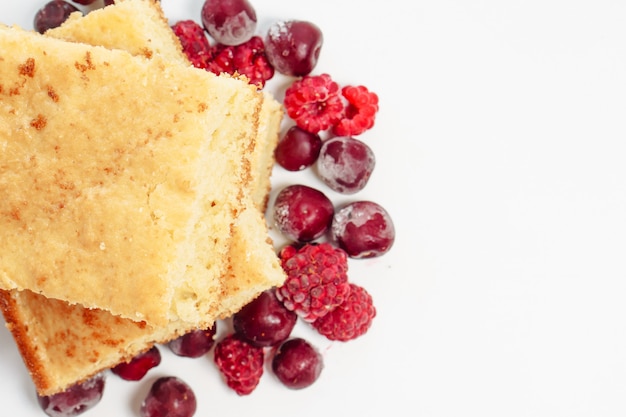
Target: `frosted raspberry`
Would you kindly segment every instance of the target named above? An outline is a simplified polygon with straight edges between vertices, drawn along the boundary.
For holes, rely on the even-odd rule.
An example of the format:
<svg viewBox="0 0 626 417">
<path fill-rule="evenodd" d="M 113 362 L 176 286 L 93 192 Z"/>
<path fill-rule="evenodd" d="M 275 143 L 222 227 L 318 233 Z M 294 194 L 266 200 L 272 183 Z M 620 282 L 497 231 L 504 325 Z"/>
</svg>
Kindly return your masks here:
<svg viewBox="0 0 626 417">
<path fill-rule="evenodd" d="M 350 283 L 350 293 L 343 303 L 324 316 L 315 320 L 312 324 L 317 331 L 331 340 L 346 341 L 354 339 L 366 333 L 370 327 L 373 319 L 376 315 L 376 310 L 371 296 L 364 288 L 353 283 Z"/>
<path fill-rule="evenodd" d="M 378 112 L 378 96 L 363 86 L 347 86 L 342 89 L 342 94 L 348 103 L 345 108 L 343 116 L 332 128 L 332 133 L 338 136 L 356 136 L 373 127 L 376 113 Z"/>
<path fill-rule="evenodd" d="M 257 347 L 245 341 L 235 334 L 231 334 L 218 342 L 215 347 L 214 360 L 218 368 L 224 377 L 228 386 L 241 396 L 250 394 L 257 386 L 263 373 L 264 355 L 263 347 Z"/>
<path fill-rule="evenodd" d="M 342 116 L 344 106 L 340 94 L 339 85 L 331 79 L 328 73 L 314 76 L 308 75 L 294 82 L 285 92 L 284 103 L 288 115 L 302 129 L 312 133 L 317 133 L 328 129 L 332 126 L 339 122 Z"/>
<path fill-rule="evenodd" d="M 293 311 L 306 321 L 311 322 L 327 314 L 346 299 L 349 293 L 347 256 L 344 251 L 328 243 L 306 244 L 299 249 L 289 245 L 280 251 L 282 266 L 287 275 L 287 279 L 282 286 L 276 289 L 277 298 L 284 304 L 287 309 Z"/>
<path fill-rule="evenodd" d="M 197 68 L 206 69 L 212 57 L 211 48 L 203 28 L 193 20 L 183 20 L 174 24 L 172 28 L 181 43 L 183 51 L 191 63 Z"/>
<path fill-rule="evenodd" d="M 274 76 L 274 69 L 269 62 L 266 56 L 264 43 L 262 38 L 256 35 L 243 44 L 232 46 L 220 44 L 215 45 L 212 50 L 213 59 L 208 64 L 207 69 L 215 74 L 226 73 L 243 75 L 247 77 L 250 83 L 262 89 L 267 81 Z"/>
</svg>

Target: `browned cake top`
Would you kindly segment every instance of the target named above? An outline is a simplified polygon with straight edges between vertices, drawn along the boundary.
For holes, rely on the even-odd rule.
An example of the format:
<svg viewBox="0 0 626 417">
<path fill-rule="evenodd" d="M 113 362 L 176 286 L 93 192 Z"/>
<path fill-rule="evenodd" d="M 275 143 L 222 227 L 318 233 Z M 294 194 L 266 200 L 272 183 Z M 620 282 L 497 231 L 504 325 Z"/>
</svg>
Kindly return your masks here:
<svg viewBox="0 0 626 417">
<path fill-rule="evenodd" d="M 0 194 L 0 244 L 3 248 L 0 264 L 0 285 L 6 288 L 28 288 L 52 297 L 107 309 L 130 318 L 159 322 L 165 321 L 173 293 L 194 253 L 186 250 L 207 201 L 225 202 L 239 191 L 236 180 L 222 181 L 228 174 L 229 163 L 217 158 L 222 149 L 212 145 L 213 135 L 221 129 L 229 129 L 229 114 L 237 96 L 243 94 L 238 112 L 254 114 L 258 111 L 258 100 L 237 80 L 214 77 L 204 71 L 156 60 L 138 59 L 124 52 L 59 41 L 14 29 L 2 28 L 0 34 L 0 70 Z M 229 233 L 230 222 L 225 218 L 219 220 L 219 228 L 210 228 L 212 233 Z M 224 255 L 226 248 L 219 246 L 217 254 Z M 115 68 L 125 68 L 123 78 Z"/>
</svg>

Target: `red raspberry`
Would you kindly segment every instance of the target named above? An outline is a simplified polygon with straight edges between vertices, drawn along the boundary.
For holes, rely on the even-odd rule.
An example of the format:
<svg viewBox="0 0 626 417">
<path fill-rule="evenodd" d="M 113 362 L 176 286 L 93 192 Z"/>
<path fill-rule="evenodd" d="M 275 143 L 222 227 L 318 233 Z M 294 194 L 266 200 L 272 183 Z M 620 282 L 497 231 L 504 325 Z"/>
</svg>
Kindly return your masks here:
<svg viewBox="0 0 626 417">
<path fill-rule="evenodd" d="M 338 136 L 356 136 L 373 127 L 376 113 L 378 112 L 378 96 L 363 86 L 347 86 L 342 89 L 342 94 L 348 102 L 342 118 L 332 128 L 332 133 Z"/>
<path fill-rule="evenodd" d="M 215 347 L 214 356 L 214 360 L 218 368 L 224 377 L 228 386 L 241 396 L 250 394 L 257 386 L 263 373 L 264 355 L 263 348 L 254 346 L 245 341 L 235 334 L 231 334 L 218 342 Z"/>
<path fill-rule="evenodd" d="M 207 69 L 215 74 L 226 73 L 233 75 L 237 74 L 246 76 L 251 84 L 255 85 L 260 88 L 264 87 L 266 81 L 270 79 L 274 76 L 274 69 L 269 62 L 265 53 L 265 47 L 262 37 L 255 36 L 243 44 L 232 46 L 220 44 L 215 45 L 212 51 L 213 59 L 208 64 Z"/>
<path fill-rule="evenodd" d="M 299 80 L 295 81 L 285 92 L 284 103 L 288 116 L 302 129 L 314 134 L 328 129 L 337 123 L 341 119 L 343 112 L 343 105 L 338 84 L 332 80 L 328 73 L 315 76 L 308 75 Z"/>
<path fill-rule="evenodd" d="M 211 60 L 212 54 L 208 39 L 205 34 L 204 29 L 198 24 L 192 20 L 184 20 L 176 23 L 171 27 L 180 41 L 184 53 L 192 64 L 197 68 L 206 69 L 208 64 Z"/>
<path fill-rule="evenodd" d="M 306 321 L 311 322 L 325 315 L 345 300 L 349 292 L 347 255 L 343 250 L 326 243 L 308 244 L 298 249 L 292 246 L 285 247 L 280 253 L 282 266 L 287 275 L 287 279 L 282 286 L 276 289 L 277 298 L 284 304 L 287 309 L 293 311 Z"/>
<path fill-rule="evenodd" d="M 373 319 L 376 315 L 376 312 L 371 295 L 362 287 L 350 282 L 350 293 L 343 303 L 335 308 L 328 314 L 314 321 L 312 325 L 318 332 L 331 340 L 346 341 L 354 339 L 366 333 L 370 327 Z"/>
<path fill-rule="evenodd" d="M 117 375 L 124 380 L 133 381 L 140 381 L 147 373 L 151 369 L 158 366 L 161 362 L 161 356 L 160 352 L 156 346 L 152 346 L 149 350 L 137 355 L 128 362 L 122 362 L 111 368 L 112 373 Z"/>
</svg>

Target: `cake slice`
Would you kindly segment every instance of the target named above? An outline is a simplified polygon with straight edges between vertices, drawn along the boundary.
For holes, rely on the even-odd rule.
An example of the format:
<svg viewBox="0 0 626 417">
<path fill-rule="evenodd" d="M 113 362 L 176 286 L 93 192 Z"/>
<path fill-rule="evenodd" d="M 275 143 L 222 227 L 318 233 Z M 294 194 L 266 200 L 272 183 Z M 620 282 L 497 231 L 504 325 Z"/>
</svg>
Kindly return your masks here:
<svg viewBox="0 0 626 417">
<path fill-rule="evenodd" d="M 49 395 L 124 361 L 149 348 L 156 342 L 166 342 L 192 329 L 188 324 L 174 323 L 164 327 L 155 327 L 114 316 L 104 310 L 90 309 L 47 298 L 29 291 L 0 291 L 0 302 L 7 324 L 15 339 L 36 387 L 40 395 Z M 245 209 L 237 217 L 229 250 L 228 269 L 221 282 L 221 295 L 215 316 L 226 317 L 238 310 L 263 290 L 282 283 L 284 276 L 267 236 L 264 217 L 257 208 L 264 207 L 269 189 L 269 178 L 273 162 L 272 158 L 282 115 L 280 105 L 265 92 L 254 151 L 250 155 L 251 178 L 248 191 L 254 198 L 254 207 L 248 202 Z M 111 48 L 118 46 L 151 59 L 156 53 L 181 62 L 187 62 L 159 9 L 152 1 L 135 0 L 125 2 L 96 11 L 83 18 L 77 15 L 60 28 L 49 32 L 49 36 L 57 36 L 56 32 L 63 32 L 63 39 L 97 43 L 95 38 L 86 39 L 95 33 L 111 31 L 116 34 L 119 43 L 106 44 Z M 251 146 L 244 141 L 239 141 L 240 149 Z M 207 315 L 206 327 L 212 324 L 211 315 Z"/>
<path fill-rule="evenodd" d="M 173 31 L 169 29 L 168 23 L 159 0 L 117 0 L 114 5 L 92 10 L 86 15 L 80 12 L 74 12 L 65 20 L 61 26 L 48 30 L 45 35 L 69 41 L 101 46 L 111 49 L 121 49 L 137 56 L 143 56 L 148 59 L 156 55 L 160 55 L 190 65 L 183 54 L 181 44 Z"/>
<path fill-rule="evenodd" d="M 220 313 L 220 317 L 227 317 L 251 300 L 252 296 L 274 285 L 279 285 L 284 277 L 282 270 L 277 271 L 273 261 L 276 257 L 268 253 L 267 245 L 259 245 L 259 240 L 267 240 L 267 229 L 263 213 L 266 207 L 270 188 L 270 178 L 274 163 L 274 152 L 278 139 L 283 113 L 282 105 L 265 91 L 260 94 L 262 100 L 258 128 L 252 137 L 241 137 L 233 141 L 237 146 L 237 152 L 244 156 L 242 171 L 238 176 L 242 177 L 242 193 L 249 198 L 261 213 L 248 212 L 239 223 L 246 225 L 240 231 L 236 224 L 229 254 L 231 262 L 222 282 L 226 289 L 221 302 L 225 306 Z M 114 5 L 95 10 L 85 16 L 76 12 L 59 27 L 47 31 L 45 35 L 69 41 L 104 46 L 108 48 L 125 50 L 135 55 L 150 58 L 157 55 L 182 65 L 191 65 L 183 52 L 179 40 L 171 29 L 158 1 L 148 0 L 118 0 Z M 246 254 L 259 252 L 263 253 L 258 255 L 259 262 L 250 262 Z M 238 270 L 236 278 L 232 276 L 234 268 Z M 248 278 L 248 284 L 240 282 Z"/>
<path fill-rule="evenodd" d="M 162 56 L 171 61 L 187 65 L 191 65 L 182 50 L 179 40 L 170 28 L 159 1 L 151 0 L 117 0 L 114 5 L 94 10 L 84 16 L 79 12 L 74 13 L 59 27 L 48 30 L 45 35 L 63 40 L 103 46 L 112 49 L 122 49 L 134 55 L 150 58 L 156 55 Z M 278 141 L 283 111 L 282 105 L 265 91 L 261 92 L 263 100 L 258 129 L 249 150 L 245 154 L 250 165 L 248 184 L 250 195 L 257 206 L 264 212 L 270 190 L 270 178 L 274 163 L 274 150 Z"/>
<path fill-rule="evenodd" d="M 207 321 L 197 326 L 182 322 L 171 322 L 164 326 L 154 326 L 115 316 L 104 310 L 86 308 L 59 300 L 48 298 L 30 291 L 0 291 L 0 305 L 7 326 L 13 336 L 28 371 L 39 394 L 50 395 L 64 390 L 75 383 L 85 380 L 122 362 L 127 361 L 158 343 L 165 343 L 194 329 L 210 327 L 218 316 L 229 316 L 253 299 L 262 291 L 283 283 L 284 275 L 276 257 L 267 242 L 267 234 L 257 225 L 259 212 L 255 209 L 246 210 L 238 217 L 233 239 L 235 243 L 231 252 L 229 279 L 224 281 L 218 311 L 204 315 Z M 255 245 L 244 245 L 242 237 L 259 242 Z"/>
<path fill-rule="evenodd" d="M 204 319 L 204 310 L 215 307 L 220 279 L 225 271 L 232 224 L 242 207 L 240 166 L 243 160 L 236 139 L 255 135 L 262 100 L 254 88 L 235 78 L 214 76 L 205 71 L 172 63 L 157 56 L 149 60 L 134 57 L 127 52 L 54 39 L 14 28 L 2 27 L 0 31 L 0 195 L 0 288 L 27 290 L 91 308 L 101 308 L 123 317 L 160 326 L 178 320 L 194 323 Z"/>
</svg>

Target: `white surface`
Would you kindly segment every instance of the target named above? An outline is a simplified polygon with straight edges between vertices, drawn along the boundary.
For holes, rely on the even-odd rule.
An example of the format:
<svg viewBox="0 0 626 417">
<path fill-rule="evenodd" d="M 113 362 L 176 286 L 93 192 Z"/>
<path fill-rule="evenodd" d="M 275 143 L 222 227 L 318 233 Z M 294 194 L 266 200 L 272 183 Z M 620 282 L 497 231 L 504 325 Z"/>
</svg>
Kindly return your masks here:
<svg viewBox="0 0 626 417">
<path fill-rule="evenodd" d="M 475 416 L 488 417 L 623 416 L 626 412 L 626 264 L 626 195 L 624 155 L 626 100 L 626 3 L 615 1 L 548 0 L 326 1 L 254 0 L 260 32 L 276 19 L 299 18 L 318 23 L 326 37 L 317 73 L 327 72 L 341 84 L 363 84 L 379 94 L 381 109 L 374 128 L 362 136 L 377 154 L 378 165 L 367 189 L 352 197 L 329 194 L 338 203 L 355 199 L 373 199 L 389 209 L 397 227 L 397 244 L 386 257 L 350 263 L 351 277 L 372 292 L 379 313 L 370 332 L 359 340 L 343 344 L 326 342 L 300 327 L 296 333 L 310 338 L 324 352 L 326 366 L 317 384 L 303 391 L 284 390 L 267 371 L 255 393 L 241 398 L 224 387 L 210 360 L 176 358 L 163 348 L 164 362 L 140 383 L 128 383 L 110 376 L 103 401 L 86 416 L 134 416 L 149 383 L 162 374 L 176 374 L 190 383 L 198 396 L 198 415 L 258 416 L 387 415 L 391 407 L 396 415 L 439 417 Z M 30 381 L 7 331 L 0 330 L 2 408 L 22 416 L 40 416 Z M 3 0 L 0 4 L 0 21 L 31 27 L 32 17 L 44 0 Z M 171 20 L 198 18 L 202 0 L 163 0 L 164 7 Z M 299 182 L 321 185 L 308 173 L 275 172 L 275 185 Z"/>
</svg>

